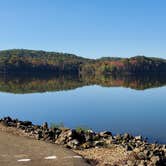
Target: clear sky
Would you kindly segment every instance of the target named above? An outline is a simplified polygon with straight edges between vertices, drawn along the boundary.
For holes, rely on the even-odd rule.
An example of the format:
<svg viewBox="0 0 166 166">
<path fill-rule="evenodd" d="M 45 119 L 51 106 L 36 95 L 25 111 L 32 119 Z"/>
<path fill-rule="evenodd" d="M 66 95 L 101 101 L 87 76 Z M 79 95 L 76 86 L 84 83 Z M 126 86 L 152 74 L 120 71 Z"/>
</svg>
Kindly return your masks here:
<svg viewBox="0 0 166 166">
<path fill-rule="evenodd" d="M 114 56 L 127 57 L 134 56 L 139 54 L 147 56 L 154 56 L 166 58 L 166 0 L 0 0 L 0 50 L 4 49 L 21 48 L 53 51 L 73 53 L 82 56 L 93 58 L 97 58 L 103 56 Z"/>
</svg>

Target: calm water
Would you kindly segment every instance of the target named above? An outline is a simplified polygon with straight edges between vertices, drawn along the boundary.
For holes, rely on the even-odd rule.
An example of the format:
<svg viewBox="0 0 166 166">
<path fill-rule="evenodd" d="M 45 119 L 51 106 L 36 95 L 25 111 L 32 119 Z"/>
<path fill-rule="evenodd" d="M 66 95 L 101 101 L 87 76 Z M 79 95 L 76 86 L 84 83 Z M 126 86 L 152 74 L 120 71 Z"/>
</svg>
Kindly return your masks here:
<svg viewBox="0 0 166 166">
<path fill-rule="evenodd" d="M 150 77 L 138 78 L 134 77 L 130 78 L 92 78 L 50 77 L 46 78 L 26 76 L 26 79 L 20 76 L 12 77 L 0 76 L 0 102 L 1 106 L 0 113 L 0 117 L 9 116 L 23 120 L 29 120 L 36 124 L 40 124 L 46 121 L 49 123 L 63 123 L 65 126 L 73 128 L 78 126 L 90 128 L 96 131 L 109 130 L 113 132 L 114 134 L 128 132 L 136 135 L 140 134 L 148 137 L 152 141 L 157 140 L 161 143 L 166 143 L 166 86 L 166 79 L 159 77 Z"/>
</svg>

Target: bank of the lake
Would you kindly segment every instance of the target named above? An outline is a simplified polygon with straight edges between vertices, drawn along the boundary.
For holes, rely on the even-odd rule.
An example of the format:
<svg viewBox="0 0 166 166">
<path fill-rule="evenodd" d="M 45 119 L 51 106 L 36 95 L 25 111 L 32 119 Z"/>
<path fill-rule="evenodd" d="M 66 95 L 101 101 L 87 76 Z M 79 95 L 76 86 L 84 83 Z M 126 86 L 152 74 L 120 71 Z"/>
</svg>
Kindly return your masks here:
<svg viewBox="0 0 166 166">
<path fill-rule="evenodd" d="M 120 135 L 114 135 L 109 131 L 99 132 L 97 133 L 91 130 L 87 130 L 79 128 L 75 129 L 64 128 L 55 126 L 48 127 L 47 122 L 42 125 L 35 125 L 31 123 L 33 122 L 27 121 L 22 121 L 8 117 L 6 117 L 2 119 L 1 118 L 0 123 L 1 123 L 0 130 L 4 130 L 12 133 L 18 135 L 25 136 L 39 140 L 41 140 L 55 144 L 63 145 L 65 147 L 69 148 L 73 150 L 84 157 L 88 161 L 93 165 L 130 165 L 128 166 L 137 165 L 166 165 L 166 144 L 148 143 L 145 139 L 140 136 L 133 136 L 127 133 Z"/>
</svg>

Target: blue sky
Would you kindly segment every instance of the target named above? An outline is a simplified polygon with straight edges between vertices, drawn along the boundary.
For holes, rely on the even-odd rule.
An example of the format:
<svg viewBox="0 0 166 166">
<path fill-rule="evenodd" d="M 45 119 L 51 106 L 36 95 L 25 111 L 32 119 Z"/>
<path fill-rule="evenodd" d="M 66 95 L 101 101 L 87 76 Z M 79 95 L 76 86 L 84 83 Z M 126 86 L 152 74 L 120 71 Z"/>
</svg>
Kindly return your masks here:
<svg viewBox="0 0 166 166">
<path fill-rule="evenodd" d="M 139 54 L 147 56 L 154 56 L 166 58 L 166 0 L 0 0 L 0 49 L 24 48 L 73 53 L 82 56 L 93 58 L 97 58 L 103 56 L 110 56 L 131 57 Z"/>
</svg>

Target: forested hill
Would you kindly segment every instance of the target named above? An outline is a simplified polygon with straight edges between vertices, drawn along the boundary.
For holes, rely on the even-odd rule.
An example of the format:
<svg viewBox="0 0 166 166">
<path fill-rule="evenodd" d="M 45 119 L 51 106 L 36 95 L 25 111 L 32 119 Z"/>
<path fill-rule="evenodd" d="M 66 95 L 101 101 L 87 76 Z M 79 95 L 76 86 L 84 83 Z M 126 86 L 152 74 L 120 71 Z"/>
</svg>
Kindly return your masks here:
<svg viewBox="0 0 166 166">
<path fill-rule="evenodd" d="M 79 67 L 81 64 L 88 61 L 89 60 L 72 54 L 62 53 L 53 52 L 39 51 L 32 50 L 18 49 L 14 49 L 12 50 L 8 50 L 0 51 L 0 72 L 6 72 L 4 73 L 13 72 L 55 72 L 60 74 L 61 73 L 70 73 L 74 74 L 78 73 Z"/>
<path fill-rule="evenodd" d="M 102 74 L 106 75 L 117 74 L 133 74 L 156 73 L 166 73 L 166 60 L 158 58 L 151 58 L 142 56 L 138 56 L 130 58 L 111 58 L 109 57 L 97 59 L 89 59 L 77 56 L 72 54 L 62 53 L 39 51 L 20 49 L 15 49 L 9 50 L 0 51 L 0 73 L 10 73 L 15 72 L 24 73 L 41 72 L 39 73 L 46 72 L 52 72 L 58 74 L 86 74 L 97 75 Z"/>
<path fill-rule="evenodd" d="M 89 62 L 83 65 L 81 69 L 82 73 L 86 73 L 98 75 L 99 74 L 109 75 L 112 74 L 143 74 L 152 73 L 150 74 L 166 73 L 166 61 L 165 59 L 149 57 L 141 56 L 135 56 L 137 57 L 125 58 L 113 58 L 107 57 L 109 58 L 103 58 L 95 60 L 96 61 Z"/>
</svg>

